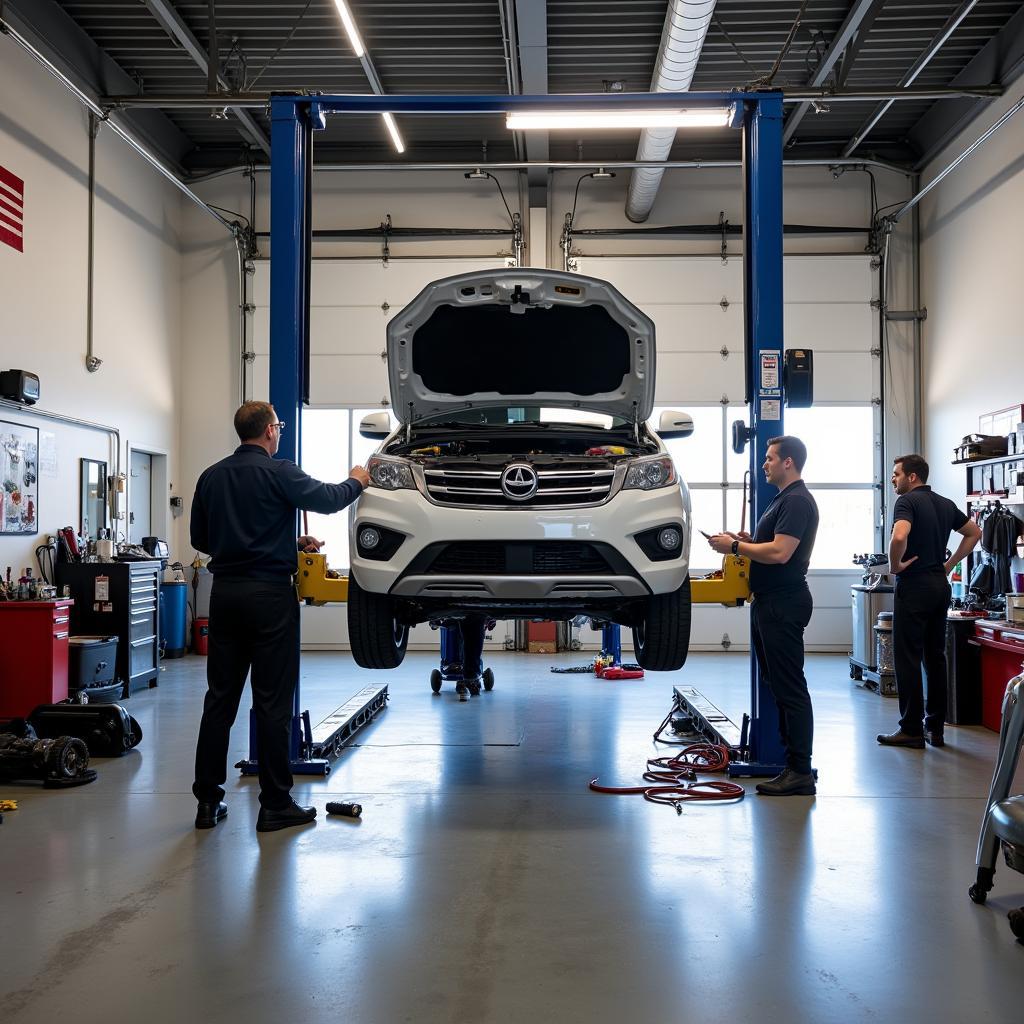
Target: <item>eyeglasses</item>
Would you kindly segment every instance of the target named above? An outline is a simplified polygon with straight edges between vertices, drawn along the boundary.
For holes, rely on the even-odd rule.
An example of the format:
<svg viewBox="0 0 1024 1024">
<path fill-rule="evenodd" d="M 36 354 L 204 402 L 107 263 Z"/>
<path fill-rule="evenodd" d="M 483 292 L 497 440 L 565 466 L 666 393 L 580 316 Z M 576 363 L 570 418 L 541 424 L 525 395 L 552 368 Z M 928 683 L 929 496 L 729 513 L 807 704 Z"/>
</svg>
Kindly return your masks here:
<svg viewBox="0 0 1024 1024">
<path fill-rule="evenodd" d="M 278 432 L 280 433 L 284 430 L 286 425 L 285 421 L 278 421 L 270 425 L 270 426 L 278 428 Z"/>
</svg>

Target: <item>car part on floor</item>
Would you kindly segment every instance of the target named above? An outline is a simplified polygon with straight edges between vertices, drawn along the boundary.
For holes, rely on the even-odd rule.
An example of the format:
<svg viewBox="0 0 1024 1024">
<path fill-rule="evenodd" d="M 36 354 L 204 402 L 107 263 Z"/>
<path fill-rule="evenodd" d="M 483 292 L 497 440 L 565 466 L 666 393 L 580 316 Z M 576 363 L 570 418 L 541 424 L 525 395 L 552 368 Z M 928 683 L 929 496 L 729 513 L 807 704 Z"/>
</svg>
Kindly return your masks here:
<svg viewBox="0 0 1024 1024">
<path fill-rule="evenodd" d="M 977 904 L 984 904 L 993 885 L 997 855 L 1001 846 L 1007 866 L 1024 874 L 1024 795 L 1009 797 L 1024 741 L 1024 672 L 1008 680 L 1004 696 L 998 753 L 979 839 L 976 861 L 977 871 L 976 882 L 968 889 L 971 900 Z M 1016 938 L 1024 944 L 1024 907 L 1009 912 L 1010 926 Z"/>
<path fill-rule="evenodd" d="M 351 818 L 360 819 L 362 815 L 362 805 L 357 803 L 345 802 L 328 802 L 326 805 L 326 811 L 328 815 L 342 816 Z"/>
<path fill-rule="evenodd" d="M 69 736 L 41 739 L 36 734 L 31 725 L 18 718 L 8 725 L 11 731 L 0 733 L 0 773 L 11 778 L 42 779 L 45 788 L 67 788 L 93 782 L 97 776 L 96 771 L 88 768 L 89 753 L 83 740 Z"/>
<path fill-rule="evenodd" d="M 73 736 L 84 742 L 91 756 L 118 757 L 137 747 L 143 736 L 141 725 L 119 704 L 104 703 L 100 704 L 59 703 L 38 706 L 30 714 L 29 723 L 39 737 L 46 738 Z"/>
</svg>

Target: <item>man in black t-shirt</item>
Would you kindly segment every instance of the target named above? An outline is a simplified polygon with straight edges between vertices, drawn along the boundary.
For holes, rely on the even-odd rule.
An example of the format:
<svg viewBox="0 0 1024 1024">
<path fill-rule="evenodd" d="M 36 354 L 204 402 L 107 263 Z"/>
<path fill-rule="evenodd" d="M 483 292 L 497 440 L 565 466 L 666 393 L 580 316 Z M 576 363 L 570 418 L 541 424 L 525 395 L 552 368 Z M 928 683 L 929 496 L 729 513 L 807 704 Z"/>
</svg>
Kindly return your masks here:
<svg viewBox="0 0 1024 1024">
<path fill-rule="evenodd" d="M 896 575 L 893 623 L 894 666 L 901 716 L 897 732 L 877 735 L 879 744 L 923 749 L 926 742 L 942 747 L 947 703 L 947 672 L 945 654 L 945 626 L 951 592 L 946 576 L 978 543 L 982 530 L 951 501 L 927 487 L 929 465 L 918 453 L 895 458 L 891 481 L 897 495 L 889 551 L 890 572 Z M 947 542 L 952 531 L 962 534 L 960 544 L 950 559 L 945 557 Z M 922 662 L 927 676 L 927 704 L 923 697 Z"/>
<path fill-rule="evenodd" d="M 786 749 L 786 768 L 778 777 L 755 786 L 760 795 L 813 795 L 816 790 L 811 764 L 813 711 L 804 671 L 804 632 L 814 608 L 806 577 L 819 522 L 817 505 L 800 476 L 807 456 L 805 444 L 794 436 L 770 438 L 763 468 L 767 481 L 780 491 L 760 516 L 754 535 L 722 533 L 708 539 L 713 549 L 721 554 L 737 554 L 751 559 L 751 638 L 761 673 L 778 706 L 781 739 Z"/>
</svg>

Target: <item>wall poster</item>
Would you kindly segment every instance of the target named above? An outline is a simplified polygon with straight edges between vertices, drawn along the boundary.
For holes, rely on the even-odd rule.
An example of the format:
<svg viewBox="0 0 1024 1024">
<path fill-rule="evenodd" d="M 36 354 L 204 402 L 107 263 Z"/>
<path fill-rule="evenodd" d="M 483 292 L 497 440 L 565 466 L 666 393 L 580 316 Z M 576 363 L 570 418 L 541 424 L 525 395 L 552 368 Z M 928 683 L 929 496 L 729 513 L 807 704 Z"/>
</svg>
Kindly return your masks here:
<svg viewBox="0 0 1024 1024">
<path fill-rule="evenodd" d="M 38 531 L 38 458 L 39 432 L 37 428 L 0 420 L 0 535 L 35 535 Z"/>
</svg>

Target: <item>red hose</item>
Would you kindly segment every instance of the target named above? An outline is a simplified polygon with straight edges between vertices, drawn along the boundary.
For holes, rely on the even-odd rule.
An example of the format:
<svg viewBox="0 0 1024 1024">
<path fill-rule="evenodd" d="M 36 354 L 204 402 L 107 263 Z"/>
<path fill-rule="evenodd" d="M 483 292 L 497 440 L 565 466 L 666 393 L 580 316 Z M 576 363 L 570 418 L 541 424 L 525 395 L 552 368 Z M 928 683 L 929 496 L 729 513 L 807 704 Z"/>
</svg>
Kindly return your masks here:
<svg viewBox="0 0 1024 1024">
<path fill-rule="evenodd" d="M 592 791 L 607 794 L 640 794 L 650 802 L 673 805 L 680 814 L 683 802 L 698 801 L 738 801 L 746 795 L 743 787 L 735 783 L 722 781 L 696 781 L 696 772 L 712 773 L 726 771 L 729 761 L 728 749 L 723 745 L 695 742 L 673 757 L 648 759 L 648 769 L 642 776 L 645 781 L 666 784 L 654 786 L 615 787 L 599 785 L 597 778 L 590 780 L 589 787 Z"/>
</svg>

